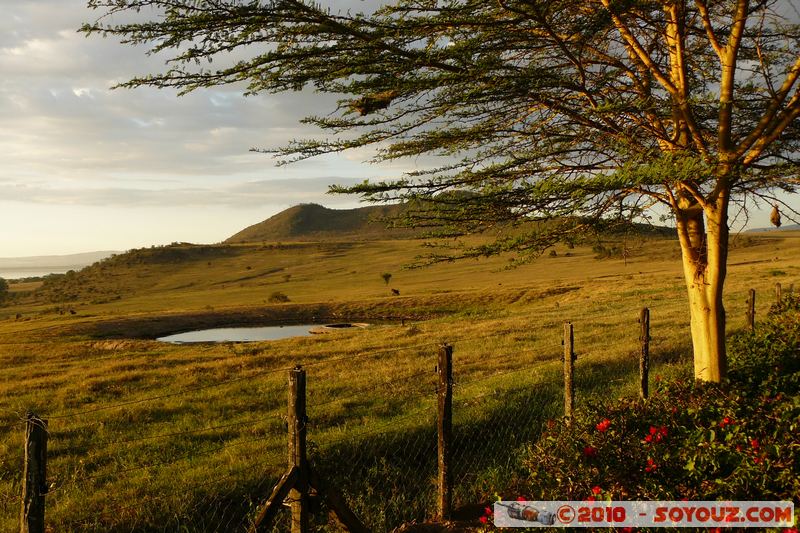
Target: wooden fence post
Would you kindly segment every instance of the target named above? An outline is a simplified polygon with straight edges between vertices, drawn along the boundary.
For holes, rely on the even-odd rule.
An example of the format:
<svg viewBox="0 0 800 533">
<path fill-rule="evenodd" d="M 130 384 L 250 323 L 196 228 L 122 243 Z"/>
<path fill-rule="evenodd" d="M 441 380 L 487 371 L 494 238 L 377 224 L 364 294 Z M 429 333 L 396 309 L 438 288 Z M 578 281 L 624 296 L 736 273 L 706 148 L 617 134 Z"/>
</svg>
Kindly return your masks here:
<svg viewBox="0 0 800 533">
<path fill-rule="evenodd" d="M 288 418 L 288 469 L 275 486 L 252 526 L 249 529 L 249 533 L 256 533 L 261 525 L 270 523 L 283 503 L 288 502 L 292 514 L 291 523 L 291 533 L 305 533 L 309 531 L 309 494 L 311 487 L 326 500 L 329 509 L 346 529 L 352 533 L 370 533 L 370 531 L 350 509 L 341 494 L 334 488 L 324 483 L 316 473 L 312 471 L 307 458 L 306 437 L 307 433 L 306 398 L 306 372 L 298 366 L 289 371 Z"/>
<path fill-rule="evenodd" d="M 639 320 L 641 327 L 640 337 L 641 347 L 639 361 L 640 387 L 640 397 L 647 400 L 649 393 L 649 385 L 648 381 L 649 369 L 649 353 L 650 331 L 650 313 L 648 307 L 643 307 L 641 311 Z"/>
<path fill-rule="evenodd" d="M 450 518 L 452 503 L 452 489 L 450 468 L 450 455 L 452 432 L 452 356 L 453 350 L 452 346 L 445 344 L 439 348 L 437 369 L 438 373 L 438 415 L 437 419 L 438 447 L 438 490 L 437 501 L 439 518 L 446 520 Z"/>
<path fill-rule="evenodd" d="M 781 308 L 782 304 L 782 287 L 780 282 L 778 282 L 775 287 L 776 297 L 776 303 L 778 308 Z"/>
<path fill-rule="evenodd" d="M 755 332 L 755 312 L 756 294 L 755 290 L 751 288 L 748 295 L 746 316 L 747 320 L 747 327 L 750 332 Z"/>
<path fill-rule="evenodd" d="M 309 529 L 309 511 L 308 492 L 309 472 L 306 448 L 306 421 L 306 371 L 299 366 L 289 372 L 289 394 L 288 417 L 289 434 L 288 445 L 288 458 L 290 468 L 297 468 L 298 478 L 288 496 L 292 515 L 291 522 L 291 533 L 308 533 Z"/>
<path fill-rule="evenodd" d="M 23 497 L 21 506 L 20 533 L 45 533 L 45 495 L 47 491 L 46 474 L 47 448 L 47 421 L 43 420 L 33 413 L 28 412 L 26 416 L 26 433 L 24 457 L 24 469 L 22 491 Z"/>
<path fill-rule="evenodd" d="M 564 322 L 564 338 L 563 338 L 564 352 L 563 358 L 564 364 L 564 414 L 569 424 L 571 420 L 574 407 L 574 362 L 576 358 L 574 351 L 574 346 L 573 325 L 569 322 Z"/>
</svg>

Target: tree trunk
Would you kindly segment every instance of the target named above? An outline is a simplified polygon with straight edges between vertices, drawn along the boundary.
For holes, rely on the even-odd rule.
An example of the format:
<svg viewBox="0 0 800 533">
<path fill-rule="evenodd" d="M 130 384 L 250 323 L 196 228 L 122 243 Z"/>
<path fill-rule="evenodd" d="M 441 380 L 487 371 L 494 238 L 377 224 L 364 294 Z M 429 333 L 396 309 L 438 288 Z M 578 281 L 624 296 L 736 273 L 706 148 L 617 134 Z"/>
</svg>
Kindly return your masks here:
<svg viewBox="0 0 800 533">
<path fill-rule="evenodd" d="M 681 247 L 685 280 L 688 292 L 694 360 L 694 378 L 705 381 L 719 382 L 726 377 L 727 361 L 725 342 L 725 312 L 723 304 L 723 287 L 726 274 L 729 229 L 727 223 L 727 195 L 721 194 L 715 204 L 706 205 L 704 209 L 695 203 L 684 200 L 676 215 L 678 233 Z"/>
</svg>

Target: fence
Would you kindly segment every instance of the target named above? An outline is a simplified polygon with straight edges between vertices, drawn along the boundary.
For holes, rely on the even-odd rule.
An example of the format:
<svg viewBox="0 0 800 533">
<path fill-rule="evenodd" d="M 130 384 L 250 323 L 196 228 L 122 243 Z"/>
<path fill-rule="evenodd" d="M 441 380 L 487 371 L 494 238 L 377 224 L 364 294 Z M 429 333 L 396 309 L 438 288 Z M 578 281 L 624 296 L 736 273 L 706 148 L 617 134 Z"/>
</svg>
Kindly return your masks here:
<svg viewBox="0 0 800 533">
<path fill-rule="evenodd" d="M 327 531 L 329 510 L 350 532 L 388 531 L 404 523 L 432 518 L 470 518 L 476 510 L 467 505 L 481 503 L 493 489 L 510 481 L 525 444 L 532 441 L 549 418 L 572 414 L 576 376 L 580 376 L 581 356 L 576 355 L 574 324 L 564 323 L 561 370 L 556 357 L 521 353 L 491 354 L 492 364 L 486 365 L 486 353 L 459 351 L 459 346 L 476 339 L 462 339 L 452 344 L 429 343 L 370 350 L 334 358 L 306 357 L 301 367 L 277 366 L 170 392 L 39 417 L 29 412 L 25 420 L 0 427 L 0 431 L 24 433 L 24 472 L 19 476 L 18 495 L 0 493 L 0 508 L 5 514 L 17 508 L 21 532 L 45 532 L 45 521 L 57 531 L 167 531 Z M 185 412 L 194 409 L 194 401 L 209 402 L 218 391 L 245 386 L 254 403 L 240 408 L 225 424 L 181 429 Z M 640 314 L 638 394 L 647 398 L 650 345 L 650 314 L 645 307 Z M 165 430 L 123 438 L 102 439 L 148 417 Z M 93 425 L 88 419 L 111 412 L 119 415 Z M 289 410 L 283 399 L 289 374 Z M 79 421 L 78 427 L 59 429 L 67 421 Z M 748 325 L 755 319 L 752 305 L 748 305 Z M 563 375 L 563 387 L 556 385 L 559 372 Z M 284 503 L 292 512 L 279 512 Z"/>
</svg>

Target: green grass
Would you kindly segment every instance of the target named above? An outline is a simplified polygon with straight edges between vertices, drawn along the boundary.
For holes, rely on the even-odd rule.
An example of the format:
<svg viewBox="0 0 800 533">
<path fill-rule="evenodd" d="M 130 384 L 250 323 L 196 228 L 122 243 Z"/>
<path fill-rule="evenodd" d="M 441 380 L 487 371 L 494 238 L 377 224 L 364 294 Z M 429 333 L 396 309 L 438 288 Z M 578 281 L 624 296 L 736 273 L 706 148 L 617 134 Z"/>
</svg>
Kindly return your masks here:
<svg viewBox="0 0 800 533">
<path fill-rule="evenodd" d="M 15 424 L 0 431 L 0 530 L 13 530 L 18 518 L 23 431 L 17 420 L 30 408 L 50 420 L 48 522 L 55 531 L 228 531 L 250 516 L 285 467 L 286 373 L 296 363 L 307 367 L 309 385 L 309 437 L 316 467 L 345 493 L 353 508 L 378 531 L 388 530 L 404 521 L 432 516 L 435 470 L 432 466 L 435 368 L 438 343 L 454 344 L 456 438 L 454 462 L 457 506 L 480 503 L 499 486 L 511 486 L 516 471 L 514 457 L 521 442 L 536 435 L 543 423 L 561 413 L 560 363 L 562 322 L 571 319 L 576 330 L 578 404 L 594 395 L 634 395 L 640 306 L 651 307 L 653 373 L 690 376 L 688 321 L 682 275 L 670 241 L 647 241 L 625 267 L 622 260 L 594 260 L 589 247 L 576 247 L 571 257 L 545 257 L 516 270 L 502 270 L 505 259 L 442 265 L 420 270 L 401 270 L 421 250 L 415 241 L 241 246 L 132 254 L 97 265 L 65 281 L 76 300 L 56 303 L 17 293 L 12 306 L 0 308 L 0 425 Z M 305 316 L 313 310 L 334 317 L 417 316 L 404 326 L 389 320 L 367 330 L 260 343 L 211 345 L 166 345 L 145 338 L 198 324 L 249 323 L 285 316 Z M 742 328 L 747 288 L 758 290 L 757 313 L 762 317 L 771 302 L 776 270 L 785 289 L 798 275 L 797 234 L 781 232 L 780 237 L 767 234 L 732 252 L 727 289 L 728 327 Z M 273 291 L 284 292 L 292 302 L 273 305 L 264 302 Z M 393 273 L 388 288 L 379 274 Z"/>
</svg>

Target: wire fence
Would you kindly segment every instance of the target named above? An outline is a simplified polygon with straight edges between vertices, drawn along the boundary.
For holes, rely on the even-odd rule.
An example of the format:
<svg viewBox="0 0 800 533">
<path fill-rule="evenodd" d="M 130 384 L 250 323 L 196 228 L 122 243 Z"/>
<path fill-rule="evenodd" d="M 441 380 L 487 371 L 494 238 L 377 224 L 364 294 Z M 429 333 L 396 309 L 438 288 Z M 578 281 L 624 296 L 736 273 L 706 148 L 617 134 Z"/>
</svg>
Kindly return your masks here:
<svg viewBox="0 0 800 533">
<path fill-rule="evenodd" d="M 41 417 L 49 420 L 49 453 L 46 521 L 57 532 L 169 531 L 196 532 L 247 531 L 287 465 L 286 375 L 294 366 L 276 364 L 260 370 L 246 366 L 237 374 L 162 393 L 135 395 L 110 403 L 86 403 Z M 323 353 L 306 354 L 297 360 L 308 371 L 307 410 L 308 452 L 314 472 L 342 495 L 348 506 L 374 532 L 392 531 L 400 525 L 434 518 L 437 512 L 437 363 L 438 341 L 387 348 L 375 346 L 329 358 Z M 496 348 L 513 346 L 504 330 L 492 335 L 454 335 L 451 469 L 455 508 L 486 501 L 496 487 L 511 487 L 526 444 L 534 440 L 547 420 L 561 415 L 558 347 L 546 355 L 511 350 L 500 352 Z M 22 476 L 17 467 L 0 463 L 0 518 L 0 529 L 13 531 L 19 513 Z M 5 447 L 22 449 L 25 417 L 14 412 L 0 419 L 0 430 L 11 437 Z M 324 503 L 312 497 L 313 530 L 333 532 Z M 278 518 L 260 531 L 287 531 L 289 513 L 279 513 Z M 220 406 L 209 416 L 209 405 Z M 247 406 L 234 403 L 248 397 Z"/>
</svg>

